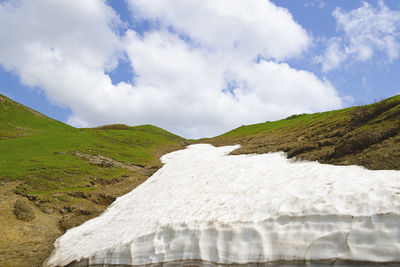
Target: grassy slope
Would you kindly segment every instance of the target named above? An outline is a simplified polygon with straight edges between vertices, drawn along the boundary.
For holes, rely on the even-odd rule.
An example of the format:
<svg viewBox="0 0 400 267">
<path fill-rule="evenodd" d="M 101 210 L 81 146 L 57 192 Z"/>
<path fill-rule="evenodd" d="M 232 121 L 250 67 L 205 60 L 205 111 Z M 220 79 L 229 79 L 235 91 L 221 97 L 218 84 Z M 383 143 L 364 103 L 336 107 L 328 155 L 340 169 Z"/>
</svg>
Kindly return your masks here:
<svg viewBox="0 0 400 267">
<path fill-rule="evenodd" d="M 29 135 L 43 133 L 50 131 L 54 132 L 57 131 L 69 131 L 74 128 L 60 122 L 47 117 L 31 109 L 13 101 L 10 99 L 0 94 L 0 140 L 14 138 Z"/>
<path fill-rule="evenodd" d="M 210 139 L 202 139 L 201 142 L 207 142 L 217 145 L 224 145 L 240 143 L 243 147 L 233 152 L 234 154 L 247 153 L 264 153 L 272 151 L 286 151 L 289 157 L 298 157 L 309 160 L 316 160 L 327 163 L 348 165 L 353 164 L 362 165 L 371 169 L 400 169 L 400 95 L 370 105 L 320 113 L 295 115 L 282 120 L 245 126 L 240 127 L 224 134 Z"/>
<path fill-rule="evenodd" d="M 79 157 L 72 154 L 77 151 L 92 155 L 101 155 L 123 163 L 131 163 L 146 166 L 159 166 L 158 151 L 176 146 L 184 139 L 154 126 L 148 125 L 133 127 L 113 125 L 95 129 L 77 129 L 51 119 L 39 113 L 29 109 L 7 98 L 0 96 L 0 136 L 4 139 L 0 141 L 0 180 L 21 180 L 25 182 L 23 188 L 31 193 L 39 194 L 60 191 L 80 190 L 84 187 L 89 188 L 87 183 L 97 177 L 112 178 L 131 172 L 119 167 L 106 168 L 91 164 Z"/>
<path fill-rule="evenodd" d="M 53 249 L 53 242 L 65 230 L 78 225 L 102 212 L 115 198 L 128 192 L 144 181 L 160 166 L 159 157 L 163 154 L 183 147 L 186 142 L 183 138 L 151 125 L 132 127 L 124 125 L 112 125 L 91 129 L 77 129 L 52 119 L 0 95 L 0 266 L 40 266 Z M 27 222 L 17 219 L 14 214 L 18 210 L 14 206 L 17 200 L 23 200 L 36 217 L 33 221 Z M 26 209 L 20 212 L 29 213 Z"/>
</svg>

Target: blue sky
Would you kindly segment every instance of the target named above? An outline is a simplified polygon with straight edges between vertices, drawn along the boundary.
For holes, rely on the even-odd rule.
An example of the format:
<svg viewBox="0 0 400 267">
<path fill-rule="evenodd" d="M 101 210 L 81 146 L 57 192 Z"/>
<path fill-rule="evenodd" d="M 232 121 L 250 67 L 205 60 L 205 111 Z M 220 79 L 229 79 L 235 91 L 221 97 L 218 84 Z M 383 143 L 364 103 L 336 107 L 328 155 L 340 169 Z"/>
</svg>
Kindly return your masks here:
<svg viewBox="0 0 400 267">
<path fill-rule="evenodd" d="M 346 69 L 340 69 L 324 73 L 319 65 L 303 59 L 291 62 L 292 65 L 300 68 L 309 70 L 321 77 L 326 77 L 343 96 L 349 96 L 353 98 L 353 101 L 349 101 L 346 105 L 351 105 L 369 103 L 400 93 L 400 78 L 398 74 L 400 69 L 400 60 L 387 61 L 384 55 L 378 51 L 378 53 L 384 59 L 380 61 L 379 57 L 367 62 L 354 62 Z M 380 1 L 338 1 L 334 0 L 308 1 L 274 0 L 273 2 L 287 8 L 296 20 L 306 29 L 312 33 L 315 38 L 325 38 L 334 37 L 342 32 L 337 30 L 337 25 L 334 17 L 332 14 L 336 7 L 349 12 L 362 6 L 362 2 L 370 3 L 370 5 L 376 7 Z M 326 42 L 315 42 L 315 47 L 310 52 L 311 57 L 316 54 L 322 53 L 326 46 Z M 392 10 L 400 11 L 400 2 L 396 0 L 387 0 L 382 2 Z"/>
<path fill-rule="evenodd" d="M 400 2 L 395 0 L 375 1 L 348 0 L 344 1 L 324 0 L 253 0 L 249 1 L 223 0 L 195 0 L 188 2 L 177 0 L 160 1 L 154 0 L 95 0 L 84 2 L 77 0 L 66 1 L 28 0 L 10 1 L 2 0 L 0 7 L 0 93 L 56 119 L 78 127 L 89 127 L 112 123 L 123 123 L 131 125 L 153 124 L 187 137 L 213 136 L 242 125 L 283 118 L 294 113 L 323 111 L 372 102 L 400 93 Z"/>
</svg>

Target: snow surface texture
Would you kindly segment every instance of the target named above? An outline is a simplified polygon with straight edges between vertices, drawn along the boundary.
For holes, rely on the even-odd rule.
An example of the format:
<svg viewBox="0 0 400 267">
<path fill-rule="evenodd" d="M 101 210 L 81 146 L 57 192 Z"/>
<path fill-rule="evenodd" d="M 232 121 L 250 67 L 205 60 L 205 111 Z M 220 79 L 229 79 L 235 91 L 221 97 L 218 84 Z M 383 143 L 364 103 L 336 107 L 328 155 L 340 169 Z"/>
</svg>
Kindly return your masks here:
<svg viewBox="0 0 400 267">
<path fill-rule="evenodd" d="M 400 171 L 372 171 L 356 166 L 334 166 L 311 162 L 287 160 L 285 153 L 273 153 L 257 155 L 226 155 L 240 146 L 215 147 L 204 144 L 199 144 L 165 155 L 161 159 L 165 165 L 144 183 L 129 193 L 117 199 L 102 215 L 68 231 L 55 241 L 55 250 L 44 266 L 65 265 L 75 260 L 87 259 L 90 264 L 117 264 L 136 265 L 194 259 L 224 264 L 235 263 L 336 259 L 360 261 L 383 262 L 400 261 Z"/>
</svg>

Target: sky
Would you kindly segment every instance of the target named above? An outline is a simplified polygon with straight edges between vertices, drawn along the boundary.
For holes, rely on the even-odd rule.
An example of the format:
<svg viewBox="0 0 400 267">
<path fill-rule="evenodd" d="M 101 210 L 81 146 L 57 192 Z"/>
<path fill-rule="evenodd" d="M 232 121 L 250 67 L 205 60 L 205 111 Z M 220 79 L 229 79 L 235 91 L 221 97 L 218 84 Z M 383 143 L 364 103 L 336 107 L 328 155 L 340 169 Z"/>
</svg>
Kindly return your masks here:
<svg viewBox="0 0 400 267">
<path fill-rule="evenodd" d="M 211 137 L 244 125 L 281 119 L 293 114 L 318 112 L 371 103 L 400 93 L 400 0 L 376 0 L 366 1 L 306 0 L 302 1 L 284 0 L 88 0 L 0 0 L 0 93 L 51 117 L 77 127 L 89 127 L 119 123 L 130 125 L 152 124 L 187 138 Z"/>
</svg>

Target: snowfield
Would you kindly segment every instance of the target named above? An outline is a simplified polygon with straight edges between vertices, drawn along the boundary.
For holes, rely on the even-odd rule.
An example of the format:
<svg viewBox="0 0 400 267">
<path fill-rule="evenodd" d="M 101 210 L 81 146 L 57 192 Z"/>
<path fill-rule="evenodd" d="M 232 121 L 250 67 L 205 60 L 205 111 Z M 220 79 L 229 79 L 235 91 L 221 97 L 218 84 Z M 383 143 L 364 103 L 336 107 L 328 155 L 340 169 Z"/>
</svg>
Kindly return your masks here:
<svg viewBox="0 0 400 267">
<path fill-rule="evenodd" d="M 226 155 L 239 146 L 214 147 L 204 143 L 164 155 L 161 159 L 165 165 L 144 183 L 129 193 L 117 199 L 102 215 L 68 231 L 55 241 L 55 249 L 44 266 L 66 265 L 73 261 L 88 260 L 89 264 L 115 264 L 138 265 L 194 259 L 223 264 L 236 263 L 334 259 L 379 262 L 400 262 L 400 171 L 372 171 L 356 166 L 335 166 L 311 162 L 287 160 L 285 153 L 273 153 L 257 155 Z"/>
</svg>

